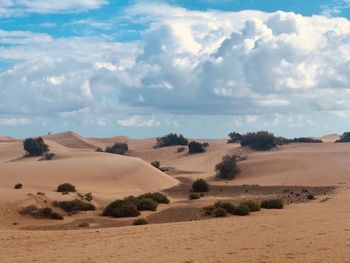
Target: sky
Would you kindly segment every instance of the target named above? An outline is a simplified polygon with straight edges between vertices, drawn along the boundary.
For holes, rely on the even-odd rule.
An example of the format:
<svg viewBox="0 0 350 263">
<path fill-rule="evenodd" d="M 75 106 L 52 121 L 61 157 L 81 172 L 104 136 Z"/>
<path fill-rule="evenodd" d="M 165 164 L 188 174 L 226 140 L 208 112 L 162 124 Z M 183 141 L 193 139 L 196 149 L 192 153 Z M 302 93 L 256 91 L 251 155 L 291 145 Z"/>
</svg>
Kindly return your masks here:
<svg viewBox="0 0 350 263">
<path fill-rule="evenodd" d="M 72 130 L 86 136 L 104 137 L 118 135 L 127 135 L 134 138 L 154 137 L 173 132 L 181 133 L 190 138 L 224 138 L 232 131 L 243 133 L 250 131 L 267 130 L 285 137 L 316 136 L 349 131 L 350 114 L 350 0 L 286 0 L 282 1 L 256 0 L 172 0 L 164 1 L 100 0 L 0 0 L 0 134 L 22 138 Z"/>
</svg>

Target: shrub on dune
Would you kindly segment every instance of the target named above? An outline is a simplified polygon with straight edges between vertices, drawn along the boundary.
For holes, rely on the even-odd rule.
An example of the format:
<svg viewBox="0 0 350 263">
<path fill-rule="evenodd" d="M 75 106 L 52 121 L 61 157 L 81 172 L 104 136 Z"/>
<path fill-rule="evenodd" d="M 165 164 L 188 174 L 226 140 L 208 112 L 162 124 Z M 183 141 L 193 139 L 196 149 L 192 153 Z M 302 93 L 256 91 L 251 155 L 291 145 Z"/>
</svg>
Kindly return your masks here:
<svg viewBox="0 0 350 263">
<path fill-rule="evenodd" d="M 15 185 L 14 188 L 15 189 L 20 189 L 24 186 L 20 183 L 19 183 Z"/>
<path fill-rule="evenodd" d="M 108 205 L 104 210 L 102 214 L 104 216 L 109 216 L 118 218 L 121 217 L 136 217 L 140 215 L 140 213 L 137 207 L 133 202 L 126 200 L 116 200 Z"/>
<path fill-rule="evenodd" d="M 161 169 L 161 165 L 160 161 L 156 160 L 154 161 L 152 161 L 151 164 L 152 166 L 158 169 Z"/>
<path fill-rule="evenodd" d="M 155 140 L 157 140 L 156 145 L 155 144 L 154 148 L 161 148 L 170 146 L 181 145 L 188 145 L 188 141 L 182 134 L 178 135 L 175 133 L 171 133 L 162 137 L 159 137 Z"/>
<path fill-rule="evenodd" d="M 259 131 L 257 132 L 251 132 L 244 135 L 243 136 L 240 142 L 242 147 L 243 146 L 248 146 L 252 148 L 253 149 L 263 151 L 269 150 L 277 146 L 276 141 L 276 140 L 273 134 L 266 131 Z"/>
<path fill-rule="evenodd" d="M 235 212 L 235 207 L 232 203 L 228 202 L 223 202 L 219 201 L 214 204 L 214 205 L 216 208 L 220 208 L 225 209 L 228 213 L 233 214 L 234 210 Z"/>
<path fill-rule="evenodd" d="M 107 153 L 117 154 L 121 155 L 125 155 L 128 151 L 129 150 L 128 145 L 127 143 L 115 143 L 114 145 L 106 148 L 105 151 Z"/>
<path fill-rule="evenodd" d="M 56 207 L 58 207 L 62 209 L 67 212 L 78 211 L 91 211 L 96 210 L 95 206 L 93 204 L 84 202 L 80 200 L 76 199 L 75 200 L 69 201 L 54 201 L 53 204 Z"/>
<path fill-rule="evenodd" d="M 340 139 L 335 141 L 337 143 L 343 143 L 350 142 L 350 132 L 345 132 L 341 135 Z"/>
<path fill-rule="evenodd" d="M 133 225 L 144 225 L 148 224 L 147 220 L 142 218 L 138 218 L 140 219 L 136 219 L 133 223 Z"/>
<path fill-rule="evenodd" d="M 195 192 L 208 192 L 209 190 L 209 185 L 206 180 L 202 179 L 199 179 L 195 180 L 192 184 L 192 191 Z"/>
<path fill-rule="evenodd" d="M 217 164 L 215 168 L 216 172 L 216 175 L 219 179 L 230 180 L 235 178 L 239 171 L 238 167 L 237 166 L 237 157 L 234 155 L 227 155 L 225 156 L 224 156 L 221 162 Z"/>
<path fill-rule="evenodd" d="M 244 206 L 248 207 L 250 212 L 260 211 L 261 207 L 260 208 L 260 203 L 257 202 L 252 200 L 247 200 L 240 202 L 240 206 Z"/>
<path fill-rule="evenodd" d="M 270 209 L 282 209 L 284 206 L 283 200 L 281 199 L 267 199 L 269 200 L 264 200 L 261 204 L 261 208 Z"/>
<path fill-rule="evenodd" d="M 39 138 L 28 138 L 24 140 L 23 145 L 25 151 L 31 156 L 41 156 L 49 151 L 49 147 L 48 146 L 44 141 L 42 137 L 37 137 Z"/>
<path fill-rule="evenodd" d="M 193 200 L 200 199 L 200 195 L 197 193 L 190 193 L 189 196 L 189 200 Z"/>
<path fill-rule="evenodd" d="M 232 132 L 228 134 L 229 139 L 228 139 L 227 143 L 239 143 L 241 141 L 242 137 L 242 135 L 236 132 Z"/>
<path fill-rule="evenodd" d="M 66 183 L 62 184 L 57 187 L 57 191 L 59 192 L 66 193 L 72 192 L 76 192 L 75 186 L 69 183 Z"/>
<path fill-rule="evenodd" d="M 194 141 L 193 141 L 188 144 L 189 154 L 203 153 L 209 145 L 208 143 L 202 143 Z"/>
<path fill-rule="evenodd" d="M 153 192 L 155 193 L 149 193 L 143 194 L 137 197 L 140 198 L 148 198 L 152 199 L 157 202 L 161 204 L 169 204 L 170 202 L 170 201 L 167 196 L 163 194 L 158 192 Z"/>
<path fill-rule="evenodd" d="M 244 216 L 249 215 L 250 211 L 250 210 L 249 206 L 248 206 L 244 204 L 240 204 L 239 206 L 235 207 L 233 214 L 236 215 L 240 216 Z"/>
<path fill-rule="evenodd" d="M 137 198 L 136 204 L 139 211 L 155 211 L 157 210 L 158 202 L 157 202 L 150 198 Z"/>
<path fill-rule="evenodd" d="M 227 215 L 227 211 L 225 209 L 221 208 L 215 208 L 213 212 L 214 216 L 217 217 L 225 217 Z"/>
</svg>

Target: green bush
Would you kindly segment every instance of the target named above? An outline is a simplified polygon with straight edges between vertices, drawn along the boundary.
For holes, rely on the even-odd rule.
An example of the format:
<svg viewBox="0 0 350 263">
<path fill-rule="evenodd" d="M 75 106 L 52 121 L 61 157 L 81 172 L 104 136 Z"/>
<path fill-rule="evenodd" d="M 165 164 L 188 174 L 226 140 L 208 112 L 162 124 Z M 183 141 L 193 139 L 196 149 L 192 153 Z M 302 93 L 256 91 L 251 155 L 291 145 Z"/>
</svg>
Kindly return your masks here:
<svg viewBox="0 0 350 263">
<path fill-rule="evenodd" d="M 54 201 L 53 204 L 56 207 L 58 207 L 62 209 L 67 212 L 78 211 L 91 211 L 96 210 L 95 206 L 93 204 L 87 203 L 77 199 L 70 201 Z"/>
<path fill-rule="evenodd" d="M 30 206 L 23 208 L 19 211 L 20 214 L 25 215 L 29 215 L 35 218 L 41 219 L 43 218 L 57 220 L 63 220 L 63 217 L 59 214 L 51 210 L 53 209 L 49 208 L 39 208 L 34 205 L 30 205 Z"/>
<path fill-rule="evenodd" d="M 341 139 L 334 141 L 337 143 L 343 143 L 350 142 L 350 132 L 344 132 L 340 138 Z"/>
<path fill-rule="evenodd" d="M 239 171 L 238 167 L 237 166 L 237 159 L 235 155 L 227 155 L 223 157 L 222 162 L 218 163 L 215 168 L 216 172 L 218 178 L 228 180 L 235 178 Z"/>
<path fill-rule="evenodd" d="M 105 151 L 107 153 L 117 154 L 121 155 L 125 155 L 129 149 L 127 143 L 115 143 L 114 145 L 106 148 Z"/>
<path fill-rule="evenodd" d="M 31 156 L 41 156 L 45 153 L 49 151 L 49 147 L 48 146 L 44 141 L 42 137 L 37 137 L 39 138 L 28 138 L 24 140 L 23 145 L 25 151 Z"/>
<path fill-rule="evenodd" d="M 193 141 L 188 144 L 189 153 L 192 154 L 201 153 L 205 152 L 205 148 L 204 144 L 203 144 L 199 142 Z M 209 144 L 208 145 L 209 147 Z"/>
<path fill-rule="evenodd" d="M 133 202 L 126 200 L 116 200 L 108 205 L 104 210 L 102 214 L 104 216 L 110 216 L 118 218 L 121 217 L 136 217 L 140 215 L 140 213 L 137 207 Z"/>
<path fill-rule="evenodd" d="M 235 212 L 235 207 L 232 203 L 228 202 L 223 202 L 219 201 L 214 204 L 214 205 L 216 208 L 220 208 L 225 209 L 228 213 L 233 214 L 234 210 Z"/>
<path fill-rule="evenodd" d="M 76 192 L 75 186 L 69 183 L 66 183 L 62 184 L 57 187 L 57 191 L 60 192 L 66 193 L 71 192 Z"/>
<path fill-rule="evenodd" d="M 206 180 L 202 179 L 199 179 L 195 180 L 192 184 L 192 191 L 195 192 L 208 192 L 209 190 L 209 185 Z"/>
<path fill-rule="evenodd" d="M 217 217 L 225 217 L 227 215 L 227 211 L 225 209 L 221 208 L 215 208 L 213 212 L 214 216 Z"/>
<path fill-rule="evenodd" d="M 170 202 L 170 201 L 167 196 L 163 194 L 158 192 L 153 192 L 155 193 L 148 193 L 138 196 L 138 198 L 148 198 L 152 199 L 157 202 L 163 204 L 169 204 Z"/>
<path fill-rule="evenodd" d="M 251 200 L 247 200 L 240 202 L 240 206 L 246 206 L 248 207 L 250 212 L 260 211 L 260 204 L 258 202 Z"/>
<path fill-rule="evenodd" d="M 227 143 L 239 143 L 241 141 L 242 137 L 242 135 L 238 133 L 234 132 L 232 132 L 228 134 L 229 139 L 228 139 Z"/>
<path fill-rule="evenodd" d="M 139 211 L 155 211 L 157 210 L 158 202 L 157 202 L 150 198 L 137 198 L 136 205 Z"/>
<path fill-rule="evenodd" d="M 249 215 L 250 211 L 250 209 L 247 205 L 241 204 L 237 207 L 235 207 L 233 214 L 236 215 L 240 216 L 244 216 Z"/>
<path fill-rule="evenodd" d="M 197 193 L 190 193 L 189 196 L 190 201 L 191 200 L 200 199 L 200 195 Z"/>
<path fill-rule="evenodd" d="M 260 131 L 258 132 L 254 132 L 248 133 L 244 135 L 243 136 L 240 142 L 242 147 L 243 146 L 248 146 L 252 148 L 252 149 L 264 151 L 271 149 L 277 146 L 276 139 L 273 134 L 266 131 Z"/>
<path fill-rule="evenodd" d="M 261 204 L 261 208 L 270 209 L 282 209 L 284 206 L 283 200 L 279 199 L 267 199 L 269 200 L 264 200 Z"/>
<path fill-rule="evenodd" d="M 148 224 L 148 221 L 146 219 L 140 218 L 135 220 L 134 219 L 133 225 L 144 225 Z"/>
<path fill-rule="evenodd" d="M 178 145 L 188 145 L 188 140 L 182 135 L 181 134 L 179 135 L 172 133 L 169 134 L 162 137 L 157 138 L 157 140 L 156 144 L 154 148 L 159 148 L 171 146 Z"/>
<path fill-rule="evenodd" d="M 213 211 L 217 208 L 213 205 L 212 205 L 205 207 L 202 209 L 205 215 L 209 215 L 208 216 L 213 214 Z"/>
</svg>

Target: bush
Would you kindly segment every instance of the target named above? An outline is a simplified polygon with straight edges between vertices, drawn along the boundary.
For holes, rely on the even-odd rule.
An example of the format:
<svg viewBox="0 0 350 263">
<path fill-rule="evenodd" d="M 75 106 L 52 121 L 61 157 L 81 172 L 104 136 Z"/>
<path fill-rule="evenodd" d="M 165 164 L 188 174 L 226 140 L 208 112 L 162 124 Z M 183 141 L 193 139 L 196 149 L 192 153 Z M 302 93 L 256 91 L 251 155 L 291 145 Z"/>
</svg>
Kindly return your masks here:
<svg viewBox="0 0 350 263">
<path fill-rule="evenodd" d="M 160 161 L 156 160 L 154 161 L 153 162 L 152 160 L 151 165 L 158 169 L 162 168 L 161 167 L 161 165 Z"/>
<path fill-rule="evenodd" d="M 252 149 L 265 151 L 273 148 L 277 146 L 275 138 L 273 134 L 266 131 L 261 131 L 257 132 L 254 132 L 245 134 L 242 138 L 240 144 L 241 142 L 241 146 L 248 146 L 252 148 Z"/>
<path fill-rule="evenodd" d="M 118 218 L 121 217 L 136 217 L 140 215 L 140 213 L 137 207 L 133 202 L 126 200 L 116 200 L 108 205 L 104 210 L 102 214 L 104 216 L 110 216 Z"/>
<path fill-rule="evenodd" d="M 207 180 L 202 179 L 199 179 L 195 180 L 192 184 L 192 191 L 195 192 L 208 192 L 209 190 L 209 184 L 205 181 Z"/>
<path fill-rule="evenodd" d="M 25 151 L 31 156 L 40 156 L 49 151 L 49 148 L 47 144 L 46 145 L 42 137 L 37 137 L 39 138 L 28 138 L 24 140 L 23 145 Z"/>
<path fill-rule="evenodd" d="M 76 199 L 75 200 L 69 201 L 54 201 L 53 204 L 56 207 L 58 207 L 62 209 L 67 212 L 78 211 L 91 211 L 96 210 L 95 206 L 93 204 L 84 202 L 80 200 Z"/>
<path fill-rule="evenodd" d="M 216 208 L 216 207 L 212 205 L 210 206 L 205 207 L 201 210 L 203 210 L 205 215 L 209 215 L 208 216 L 213 214 L 213 212 Z"/>
<path fill-rule="evenodd" d="M 139 211 L 155 211 L 157 210 L 158 202 L 157 202 L 150 198 L 137 198 L 136 204 Z"/>
<path fill-rule="evenodd" d="M 261 204 L 261 208 L 270 209 L 282 209 L 284 206 L 283 200 L 279 199 L 267 199 L 269 200 L 264 200 Z"/>
<path fill-rule="evenodd" d="M 92 193 L 90 191 L 88 194 L 87 192 L 84 196 L 86 201 L 91 202 L 93 199 Z"/>
<path fill-rule="evenodd" d="M 62 184 L 57 187 L 57 191 L 59 192 L 66 193 L 72 192 L 76 192 L 75 186 L 71 184 L 67 183 L 63 183 L 65 184 Z"/>
<path fill-rule="evenodd" d="M 223 202 L 219 201 L 214 204 L 214 205 L 216 208 L 220 208 L 225 209 L 228 213 L 233 214 L 235 210 L 235 206 L 232 203 L 228 202 Z"/>
<path fill-rule="evenodd" d="M 205 148 L 203 144 L 195 141 L 193 141 L 188 144 L 189 154 L 190 152 L 190 154 L 201 153 L 205 152 Z"/>
<path fill-rule="evenodd" d="M 148 221 L 146 219 L 140 218 L 138 219 L 136 219 L 133 223 L 133 225 L 144 225 L 148 224 Z"/>
<path fill-rule="evenodd" d="M 101 147 L 97 147 L 96 150 L 96 152 L 104 152 L 102 148 Z"/>
<path fill-rule="evenodd" d="M 244 216 L 249 215 L 250 211 L 250 209 L 247 205 L 243 204 L 241 204 L 237 207 L 235 207 L 233 214 L 236 215 L 240 216 Z"/>
<path fill-rule="evenodd" d="M 114 145 L 106 148 L 105 151 L 105 152 L 110 153 L 123 155 L 127 152 L 129 148 L 128 149 L 128 144 L 126 143 L 115 143 Z"/>
<path fill-rule="evenodd" d="M 350 142 L 350 132 L 344 132 L 338 141 L 337 139 L 336 142 L 337 143 L 341 143 Z"/>
<path fill-rule="evenodd" d="M 242 137 L 242 135 L 238 133 L 234 132 L 232 132 L 228 134 L 229 138 L 227 142 L 228 143 L 239 143 L 241 141 Z"/>
<path fill-rule="evenodd" d="M 39 208 L 34 205 L 32 205 L 21 209 L 19 212 L 20 214 L 25 215 L 29 215 L 35 218 L 41 219 L 43 218 L 57 220 L 63 220 L 63 217 L 59 214 L 51 210 L 53 209 L 49 208 Z"/>
<path fill-rule="evenodd" d="M 289 139 L 288 142 L 291 143 L 323 143 L 323 141 L 319 139 L 316 139 L 308 137 L 297 137 L 299 138 Z"/>
<path fill-rule="evenodd" d="M 138 196 L 138 198 L 148 198 L 152 199 L 157 202 L 163 204 L 169 204 L 170 202 L 170 201 L 167 196 L 163 194 L 158 192 L 153 192 L 155 193 L 148 193 Z"/>
<path fill-rule="evenodd" d="M 237 157 L 234 155 L 227 155 L 223 157 L 222 162 L 218 163 L 215 168 L 217 175 L 218 178 L 227 180 L 228 178 L 229 180 L 235 178 L 239 171 L 238 167 L 237 166 Z"/>
<path fill-rule="evenodd" d="M 170 134 L 160 137 L 155 140 L 157 140 L 156 144 L 154 148 L 159 148 L 171 146 L 178 145 L 188 145 L 188 140 L 181 135 L 182 134 L 178 135 L 173 133 L 170 133 Z"/>
<path fill-rule="evenodd" d="M 55 154 L 54 153 L 50 153 L 46 152 L 48 153 L 44 153 L 43 158 L 43 160 L 52 160 L 55 156 Z"/>
<path fill-rule="evenodd" d="M 225 217 L 227 215 L 227 211 L 225 209 L 221 208 L 215 208 L 213 212 L 214 216 L 217 217 Z"/>
<path fill-rule="evenodd" d="M 315 196 L 312 194 L 308 194 L 307 197 L 308 200 L 315 200 Z"/>
<path fill-rule="evenodd" d="M 15 185 L 14 188 L 15 189 L 20 189 L 24 186 L 20 183 L 19 183 Z"/>
<path fill-rule="evenodd" d="M 189 196 L 189 200 L 191 200 L 200 199 L 200 195 L 197 193 L 190 193 Z"/>
<path fill-rule="evenodd" d="M 244 206 L 248 207 L 250 212 L 260 211 L 260 204 L 258 202 L 251 200 L 248 200 L 240 202 L 240 206 Z"/>
</svg>

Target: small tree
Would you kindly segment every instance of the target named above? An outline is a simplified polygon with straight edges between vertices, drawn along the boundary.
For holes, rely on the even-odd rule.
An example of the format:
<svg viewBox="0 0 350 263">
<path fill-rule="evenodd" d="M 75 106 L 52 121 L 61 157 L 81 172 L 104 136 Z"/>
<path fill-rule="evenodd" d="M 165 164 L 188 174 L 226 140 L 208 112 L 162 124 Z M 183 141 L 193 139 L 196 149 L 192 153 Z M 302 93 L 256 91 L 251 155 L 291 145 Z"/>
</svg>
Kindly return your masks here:
<svg viewBox="0 0 350 263">
<path fill-rule="evenodd" d="M 182 134 L 178 135 L 175 133 L 171 133 L 162 137 L 158 137 L 157 139 L 156 146 L 155 144 L 154 148 L 160 148 L 169 146 L 180 145 L 188 145 L 188 141 Z"/>
<path fill-rule="evenodd" d="M 25 151 L 31 156 L 40 156 L 49 151 L 49 148 L 47 144 L 46 145 L 42 137 L 37 137 L 39 138 L 28 138 L 24 140 L 23 145 Z"/>
<path fill-rule="evenodd" d="M 275 147 L 277 146 L 276 141 L 276 140 L 273 134 L 266 131 L 261 131 L 257 132 L 254 132 L 248 133 L 243 136 L 241 140 L 241 146 L 248 146 L 252 148 L 252 149 L 265 151 Z"/>
<path fill-rule="evenodd" d="M 208 192 L 209 190 L 209 185 L 206 180 L 202 179 L 199 179 L 195 180 L 192 184 L 192 191 L 195 192 Z"/>
<path fill-rule="evenodd" d="M 228 134 L 229 138 L 227 142 L 228 143 L 239 143 L 241 141 L 242 137 L 242 135 L 236 132 L 232 132 Z"/>
<path fill-rule="evenodd" d="M 203 144 L 195 141 L 193 141 L 188 144 L 189 152 L 190 154 L 201 153 L 205 152 L 205 148 Z"/>
<path fill-rule="evenodd" d="M 128 145 L 127 143 L 115 143 L 114 145 L 106 148 L 105 151 L 105 152 L 110 153 L 124 155 L 129 150 Z"/>
<path fill-rule="evenodd" d="M 227 155 L 223 157 L 222 162 L 218 163 L 215 168 L 217 175 L 218 178 L 223 179 L 230 179 L 228 180 L 235 178 L 239 171 L 238 167 L 237 166 L 237 159 L 235 155 Z"/>
</svg>

